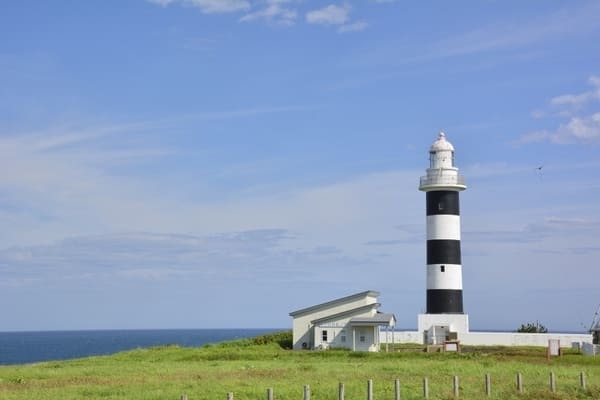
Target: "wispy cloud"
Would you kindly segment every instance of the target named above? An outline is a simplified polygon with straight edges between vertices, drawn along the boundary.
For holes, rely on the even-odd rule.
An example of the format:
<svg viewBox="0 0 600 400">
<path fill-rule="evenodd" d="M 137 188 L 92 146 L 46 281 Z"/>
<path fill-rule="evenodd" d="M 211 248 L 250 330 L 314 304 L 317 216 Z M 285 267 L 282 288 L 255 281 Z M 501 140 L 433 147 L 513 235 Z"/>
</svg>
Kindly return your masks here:
<svg viewBox="0 0 600 400">
<path fill-rule="evenodd" d="M 367 28 L 368 24 L 364 21 L 360 21 L 350 22 L 350 13 L 352 9 L 348 4 L 340 5 L 331 4 L 322 8 L 313 10 L 306 13 L 305 18 L 307 23 L 310 24 L 334 26 L 338 26 L 338 33 L 344 33 L 361 31 Z"/>
<path fill-rule="evenodd" d="M 299 278 L 317 274 L 323 276 L 316 267 L 326 264 L 331 267 L 338 265 L 350 267 L 355 264 L 363 265 L 364 261 L 349 256 L 333 246 L 319 246 L 304 248 L 294 245 L 295 235 L 283 229 L 258 229 L 254 230 L 218 234 L 206 236 L 148 233 L 144 232 L 70 237 L 51 244 L 13 247 L 0 251 L 0 273 L 5 279 L 0 280 L 1 285 L 17 286 L 64 281 L 96 281 L 107 282 L 117 279 L 148 280 L 169 280 L 194 279 L 205 285 L 215 282 L 224 283 L 228 281 L 288 281 L 293 277 Z"/>
<path fill-rule="evenodd" d="M 199 8 L 202 12 L 207 14 L 236 12 L 248 10 L 251 6 L 250 2 L 243 0 L 146 0 L 152 3 L 158 4 L 162 6 L 167 6 L 178 3 L 187 6 L 195 7 Z"/>
<path fill-rule="evenodd" d="M 568 122 L 560 124 L 555 130 L 542 130 L 530 132 L 523 135 L 517 140 L 517 144 L 525 144 L 546 141 L 558 144 L 581 143 L 587 144 L 592 143 L 600 143 L 600 111 L 597 107 L 600 102 L 600 77 L 596 76 L 592 76 L 588 79 L 588 83 L 592 86 L 591 90 L 576 94 L 566 94 L 553 97 L 549 102 L 553 110 L 548 114 L 570 118 Z M 538 110 L 533 117 L 540 118 L 545 117 L 548 113 Z M 587 115 L 580 115 L 585 113 L 587 107 L 592 107 L 592 113 Z M 558 108 L 558 112 L 554 110 Z"/>
<path fill-rule="evenodd" d="M 550 104 L 554 106 L 569 106 L 580 107 L 593 101 L 600 101 L 600 76 L 591 76 L 588 80 L 589 84 L 593 87 L 591 90 L 582 93 L 576 94 L 567 94 L 554 97 L 550 100 Z"/>
<path fill-rule="evenodd" d="M 542 15 L 531 20 L 512 23 L 499 23 L 471 31 L 445 39 L 437 44 L 434 53 L 443 57 L 476 53 L 493 50 L 509 48 L 516 48 L 547 40 L 565 35 L 580 35 L 599 28 L 595 17 L 600 10 L 599 4 L 591 2 L 577 9 L 564 9 L 548 15 Z"/>
<path fill-rule="evenodd" d="M 341 25 L 345 23 L 349 20 L 350 7 L 348 5 L 340 6 L 332 4 L 317 10 L 310 11 L 306 13 L 306 21 L 310 24 L 333 25 Z"/>
<path fill-rule="evenodd" d="M 240 22 L 249 22 L 261 19 L 281 25 L 289 26 L 295 24 L 298 13 L 295 9 L 283 6 L 281 5 L 291 2 L 288 0 L 266 0 L 264 8 L 248 13 L 240 18 Z"/>
<path fill-rule="evenodd" d="M 600 143 L 600 112 L 584 117 L 572 117 L 567 124 L 561 124 L 555 131 L 549 131 L 545 130 L 532 132 L 523 135 L 517 142 L 521 144 L 525 144 L 546 141 L 557 144 L 564 144 L 581 143 L 585 144 L 596 143 Z"/>
<path fill-rule="evenodd" d="M 351 23 L 342 25 L 338 28 L 338 32 L 343 33 L 354 32 L 358 32 L 364 30 L 368 27 L 368 23 L 364 21 L 358 21 Z"/>
</svg>

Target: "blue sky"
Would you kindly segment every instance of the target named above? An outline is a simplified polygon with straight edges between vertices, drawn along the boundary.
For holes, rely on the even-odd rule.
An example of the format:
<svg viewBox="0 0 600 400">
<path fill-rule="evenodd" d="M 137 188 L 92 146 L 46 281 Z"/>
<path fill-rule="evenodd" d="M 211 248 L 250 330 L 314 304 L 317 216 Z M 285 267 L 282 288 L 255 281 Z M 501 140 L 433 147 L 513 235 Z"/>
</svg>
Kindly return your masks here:
<svg viewBox="0 0 600 400">
<path fill-rule="evenodd" d="M 0 226 L 0 301 L 4 306 L 0 331 L 19 330 L 130 328 L 290 327 L 289 311 L 368 289 L 381 291 L 382 310 L 395 313 L 401 328 L 416 328 L 416 315 L 425 308 L 425 195 L 416 189 L 428 163 L 428 148 L 441 129 L 455 146 L 457 164 L 469 187 L 461 196 L 464 303 L 473 329 L 516 329 L 521 323 L 538 320 L 553 330 L 583 331 L 600 302 L 600 212 L 597 205 L 600 194 L 600 31 L 598 2 L 498 1 L 418 2 L 383 0 L 332 2 L 281 0 L 131 0 L 82 2 L 21 0 L 0 5 Z"/>
</svg>

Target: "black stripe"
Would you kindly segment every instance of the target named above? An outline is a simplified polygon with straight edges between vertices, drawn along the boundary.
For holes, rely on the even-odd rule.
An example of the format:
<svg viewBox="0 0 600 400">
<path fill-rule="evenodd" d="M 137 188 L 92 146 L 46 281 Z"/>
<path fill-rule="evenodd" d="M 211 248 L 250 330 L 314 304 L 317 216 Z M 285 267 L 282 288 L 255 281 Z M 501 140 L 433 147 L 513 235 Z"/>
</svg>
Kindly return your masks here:
<svg viewBox="0 0 600 400">
<path fill-rule="evenodd" d="M 427 240 L 427 264 L 452 264 L 461 265 L 461 253 L 460 240 L 446 240 L 438 239 L 436 240 Z"/>
<path fill-rule="evenodd" d="M 463 314 L 463 305 L 462 290 L 433 289 L 431 290 L 427 290 L 427 314 Z"/>
<path fill-rule="evenodd" d="M 459 191 L 426 191 L 427 215 L 437 215 L 442 214 L 459 215 Z"/>
</svg>

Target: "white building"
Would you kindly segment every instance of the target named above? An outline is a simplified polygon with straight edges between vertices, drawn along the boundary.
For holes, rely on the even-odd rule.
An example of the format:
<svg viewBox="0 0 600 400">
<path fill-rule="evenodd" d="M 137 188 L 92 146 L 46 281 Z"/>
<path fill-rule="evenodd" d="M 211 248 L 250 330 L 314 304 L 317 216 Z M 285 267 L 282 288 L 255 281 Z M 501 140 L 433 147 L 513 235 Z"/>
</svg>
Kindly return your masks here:
<svg viewBox="0 0 600 400">
<path fill-rule="evenodd" d="M 377 300 L 379 293 L 375 291 L 365 291 L 317 305 L 291 312 L 289 315 L 293 318 L 293 349 L 314 349 L 345 348 L 357 351 L 379 351 L 381 340 L 381 327 L 385 327 L 387 334 L 395 325 L 396 319 L 393 314 L 382 313 L 378 310 L 380 305 Z M 393 343 L 393 334 L 388 340 L 383 336 L 386 343 Z"/>
</svg>

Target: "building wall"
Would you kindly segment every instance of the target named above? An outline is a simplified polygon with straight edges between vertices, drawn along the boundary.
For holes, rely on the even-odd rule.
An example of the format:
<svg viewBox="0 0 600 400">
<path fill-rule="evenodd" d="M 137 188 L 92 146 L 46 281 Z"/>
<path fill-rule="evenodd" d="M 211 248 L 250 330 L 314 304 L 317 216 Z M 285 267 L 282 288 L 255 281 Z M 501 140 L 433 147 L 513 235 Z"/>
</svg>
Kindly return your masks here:
<svg viewBox="0 0 600 400">
<path fill-rule="evenodd" d="M 377 297 L 375 296 L 366 295 L 363 297 L 356 298 L 340 304 L 335 304 L 329 307 L 318 308 L 310 312 L 295 316 L 293 319 L 293 349 L 303 349 L 303 343 L 306 343 L 307 348 L 313 348 L 319 345 L 313 341 L 311 320 L 312 321 L 351 310 L 360 307 L 377 303 Z"/>
<path fill-rule="evenodd" d="M 375 311 L 375 309 L 369 311 L 365 311 L 348 316 L 341 319 L 328 321 L 322 323 L 315 326 L 312 330 L 314 333 L 314 337 L 313 341 L 314 345 L 312 348 L 324 349 L 331 348 L 345 348 L 352 349 L 353 345 L 353 327 L 349 325 L 350 319 L 356 317 L 367 317 L 372 316 Z M 373 328 L 369 326 L 370 334 L 365 336 L 365 341 L 372 344 L 374 339 Z M 358 336 L 358 330 L 363 328 L 357 327 L 356 340 L 358 346 L 359 337 Z M 322 332 L 327 331 L 327 341 L 323 340 L 324 336 Z M 362 350 L 369 350 L 367 348 Z"/>
</svg>

